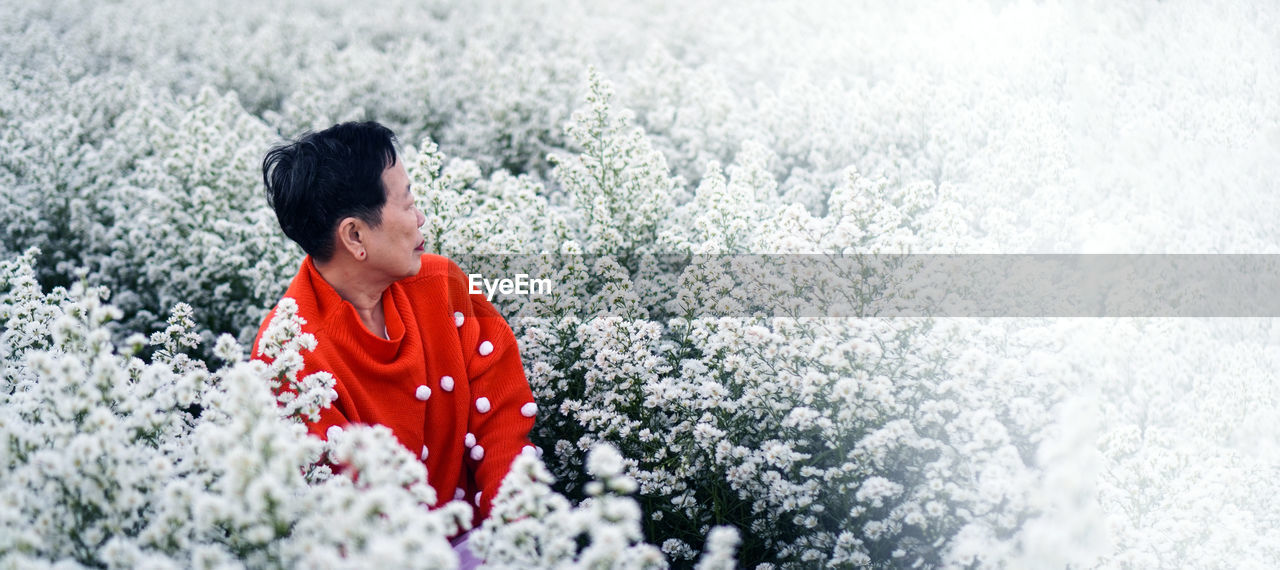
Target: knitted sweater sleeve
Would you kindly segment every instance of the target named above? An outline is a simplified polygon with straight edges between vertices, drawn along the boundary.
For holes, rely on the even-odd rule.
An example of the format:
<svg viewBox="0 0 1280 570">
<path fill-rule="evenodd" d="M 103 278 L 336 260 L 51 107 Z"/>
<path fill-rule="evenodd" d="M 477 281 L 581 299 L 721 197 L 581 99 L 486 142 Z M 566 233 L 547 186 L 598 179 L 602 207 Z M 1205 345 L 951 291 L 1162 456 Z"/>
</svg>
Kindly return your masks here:
<svg viewBox="0 0 1280 570">
<path fill-rule="evenodd" d="M 455 322 L 462 323 L 458 326 L 470 390 L 470 400 L 467 404 L 469 431 L 475 438 L 465 460 L 473 475 L 478 491 L 476 496 L 468 497 L 477 507 L 477 520 L 487 517 L 491 508 L 491 502 L 516 455 L 534 451 L 529 439 L 537 409 L 523 367 L 514 335 L 509 325 L 483 295 L 468 293 L 466 277 L 457 265 L 451 263 L 450 271 L 451 295 L 455 301 Z M 462 287 L 460 296 L 457 287 Z"/>
</svg>

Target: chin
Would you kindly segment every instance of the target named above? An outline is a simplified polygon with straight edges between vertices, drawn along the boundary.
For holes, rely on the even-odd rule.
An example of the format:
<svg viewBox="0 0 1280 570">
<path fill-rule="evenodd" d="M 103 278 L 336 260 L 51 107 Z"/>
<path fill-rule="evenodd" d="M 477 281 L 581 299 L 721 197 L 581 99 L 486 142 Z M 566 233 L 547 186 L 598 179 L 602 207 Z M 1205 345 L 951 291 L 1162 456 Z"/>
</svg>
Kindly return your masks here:
<svg viewBox="0 0 1280 570">
<path fill-rule="evenodd" d="M 406 270 L 405 277 L 411 277 L 417 275 L 421 269 L 421 253 L 414 255 L 412 262 L 406 265 Z"/>
</svg>

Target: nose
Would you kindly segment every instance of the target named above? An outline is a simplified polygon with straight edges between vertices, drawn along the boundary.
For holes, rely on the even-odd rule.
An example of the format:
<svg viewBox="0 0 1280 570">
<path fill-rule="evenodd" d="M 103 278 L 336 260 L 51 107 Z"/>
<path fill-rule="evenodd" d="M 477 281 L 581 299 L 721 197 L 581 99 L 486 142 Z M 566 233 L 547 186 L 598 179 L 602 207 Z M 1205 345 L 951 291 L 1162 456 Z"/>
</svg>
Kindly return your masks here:
<svg viewBox="0 0 1280 570">
<path fill-rule="evenodd" d="M 415 208 L 415 212 L 417 217 L 417 227 L 421 228 L 425 224 L 426 218 L 424 214 L 419 208 Z"/>
</svg>

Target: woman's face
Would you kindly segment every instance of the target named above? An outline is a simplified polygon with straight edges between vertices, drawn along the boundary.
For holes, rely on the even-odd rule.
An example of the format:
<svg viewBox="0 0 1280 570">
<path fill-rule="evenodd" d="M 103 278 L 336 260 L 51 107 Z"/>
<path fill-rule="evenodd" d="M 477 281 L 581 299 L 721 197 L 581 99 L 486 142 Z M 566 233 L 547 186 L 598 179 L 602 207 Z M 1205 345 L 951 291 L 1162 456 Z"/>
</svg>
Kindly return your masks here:
<svg viewBox="0 0 1280 570">
<path fill-rule="evenodd" d="M 380 272 L 395 280 L 415 275 L 419 272 L 425 241 L 419 229 L 425 223 L 426 217 L 417 208 L 410 190 L 410 182 L 402 160 L 397 160 L 395 164 L 384 170 L 381 179 L 387 195 L 385 203 L 381 211 L 381 223 L 378 227 L 367 229 L 364 239 L 367 255 L 367 265 L 370 270 Z"/>
</svg>

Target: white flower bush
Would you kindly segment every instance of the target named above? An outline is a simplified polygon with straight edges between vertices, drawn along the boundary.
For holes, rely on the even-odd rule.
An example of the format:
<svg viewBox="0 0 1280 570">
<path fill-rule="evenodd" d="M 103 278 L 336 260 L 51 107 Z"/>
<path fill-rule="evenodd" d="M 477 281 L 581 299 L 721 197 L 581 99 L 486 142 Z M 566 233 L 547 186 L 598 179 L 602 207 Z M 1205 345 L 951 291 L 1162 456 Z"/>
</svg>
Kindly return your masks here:
<svg viewBox="0 0 1280 570">
<path fill-rule="evenodd" d="M 75 112 L 113 114 L 110 130 L 89 135 L 46 131 L 47 126 L 18 114 L 12 143 L 24 151 L 8 155 L 9 172 L 21 173 L 21 179 L 5 189 L 8 210 L 18 219 L 8 227 L 6 243 L 42 247 L 43 280 L 66 285 L 72 268 L 87 268 L 89 284 L 106 286 L 117 292 L 115 302 L 125 313 L 121 331 L 144 331 L 159 324 L 167 307 L 190 298 L 206 344 L 212 346 L 213 331 L 232 332 L 248 343 L 265 313 L 264 304 L 294 268 L 299 257 L 279 234 L 273 215 L 263 207 L 258 170 L 260 149 L 270 142 L 266 126 L 244 113 L 234 96 L 220 96 L 206 89 L 193 98 L 173 98 L 127 81 L 124 86 L 135 99 L 118 108 L 112 97 Z M 117 85 L 86 78 L 82 89 L 118 89 Z M 67 134 L 81 144 L 65 144 Z M 76 125 L 73 115 L 61 119 Z M 63 193 L 50 195 L 49 190 L 61 188 Z"/>
<path fill-rule="evenodd" d="M 292 376 L 309 345 L 286 315 L 273 326 L 273 367 L 247 360 L 246 346 L 302 257 L 278 230 L 259 181 L 261 154 L 278 139 L 353 118 L 379 120 L 400 134 L 430 249 L 456 258 L 465 270 L 500 277 L 530 266 L 555 284 L 552 294 L 495 298 L 516 333 L 538 406 L 534 438 L 545 454 L 518 460 L 491 516 L 470 541 L 493 567 L 1275 566 L 1280 556 L 1274 470 L 1277 459 L 1276 337 L 1269 320 L 819 318 L 800 300 L 813 291 L 833 291 L 825 303 L 861 311 L 911 301 L 894 278 L 839 287 L 840 276 L 786 272 L 788 261 L 901 253 L 1272 253 L 1280 231 L 1274 220 L 1280 62 L 1272 41 L 1280 13 L 1267 3 L 1092 5 L 960 2 L 873 6 L 861 3 L 622 3 L 387 1 L 372 9 L 339 2 L 190 2 L 171 10 L 137 2 L 0 2 L 0 215 L 0 320 L 0 566 L 448 566 L 456 560 L 446 540 L 470 514 L 462 503 L 437 506 L 417 461 L 377 427 L 333 432 L 327 444 L 305 437 L 298 421 L 327 403 L 332 378 Z"/>
<path fill-rule="evenodd" d="M 31 267 L 34 251 L 23 257 L 0 265 L 0 312 L 6 319 L 4 390 L 0 395 L 0 423 L 3 514 L 0 565 L 27 565 L 51 562 L 117 567 L 296 567 L 300 566 L 442 568 L 459 562 L 446 538 L 466 529 L 472 509 L 463 501 L 441 503 L 427 482 L 425 467 L 382 426 L 334 428 L 326 442 L 308 436 L 300 419 L 314 416 L 335 397 L 332 377 L 322 372 L 298 379 L 303 353 L 314 348 L 315 338 L 301 333 L 295 305 L 286 298 L 263 337 L 262 346 L 272 365 L 242 360 L 242 347 L 225 335 L 215 350 L 228 364 L 214 372 L 184 353 L 198 345 L 189 307 L 177 305 L 166 328 L 149 339 L 157 349 L 150 363 L 117 351 L 103 325 L 121 311 L 103 303 L 104 291 L 77 283 L 72 289 L 41 293 Z M 591 566 L 607 562 L 666 567 L 656 548 L 640 544 L 640 510 L 633 500 L 613 495 L 633 492 L 615 450 L 594 450 L 591 472 L 602 479 L 594 507 L 571 510 L 573 524 L 590 538 L 581 553 L 572 539 L 550 558 L 532 559 L 552 568 L 571 563 Z M 502 526 L 520 512 L 515 499 L 480 532 L 550 534 L 561 541 L 565 522 L 539 511 L 521 527 Z M 536 459 L 524 457 L 502 492 L 516 496 L 536 492 L 546 473 Z M 524 563 L 501 550 L 507 543 L 493 540 L 500 548 L 490 555 L 494 563 Z M 718 557 L 731 556 L 731 549 L 720 547 Z"/>
<path fill-rule="evenodd" d="M 307 436 L 299 417 L 317 402 L 329 405 L 332 381 L 297 379 L 300 351 L 315 340 L 297 336 L 297 320 L 285 305 L 263 343 L 277 358 L 272 367 L 238 360 L 236 342 L 224 336 L 218 352 L 234 360 L 213 373 L 183 352 L 196 347 L 190 307 L 176 306 L 168 328 L 150 339 L 158 349 L 149 362 L 117 350 L 104 324 L 121 312 L 103 301 L 103 291 L 81 285 L 43 295 L 33 279 L 30 254 L 0 268 L 1 305 L 9 332 L 4 359 L 7 387 L 0 396 L 4 516 L 0 553 L 6 565 L 47 561 L 118 567 L 215 567 L 232 563 L 255 567 L 362 566 L 374 560 L 400 567 L 438 567 L 457 562 L 446 540 L 471 513 L 461 502 L 428 512 L 435 499 L 425 480 L 425 469 L 382 428 L 355 428 L 325 443 Z M 282 381 L 291 384 L 301 407 L 279 406 L 271 388 Z M 324 457 L 351 468 L 339 476 L 318 462 Z"/>
<path fill-rule="evenodd" d="M 497 568 L 590 568 L 599 567 L 666 568 L 666 561 L 656 547 L 642 542 L 641 513 L 635 502 L 612 494 L 630 494 L 636 490 L 635 482 L 623 474 L 623 460 L 616 450 L 607 446 L 597 446 L 590 450 L 587 470 L 597 479 L 590 483 L 592 498 L 575 507 L 548 486 L 554 479 L 532 454 L 521 455 L 512 463 L 511 472 L 499 492 L 492 515 L 484 522 L 471 539 L 472 546 L 487 565 Z M 579 536 L 586 536 L 588 547 L 579 551 Z"/>
<path fill-rule="evenodd" d="M 546 254 L 555 241 L 572 237 L 570 252 L 612 253 L 617 255 L 568 257 L 555 275 L 556 295 L 514 298 L 504 306 L 513 318 L 537 401 L 555 412 L 540 416 L 536 440 L 555 454 L 550 466 L 564 492 L 585 498 L 582 454 L 603 440 L 621 450 L 647 516 L 646 531 L 674 561 L 693 559 L 713 527 L 728 523 L 742 530 L 742 559 L 785 565 L 857 565 L 894 559 L 935 565 L 954 560 L 947 540 L 964 528 L 982 528 L 1006 535 L 1016 532 L 1022 519 L 1039 511 L 1024 496 L 1039 477 L 1033 457 L 1044 416 L 1019 416 L 1012 426 L 1004 403 L 983 401 L 1000 389 L 983 381 L 980 367 L 948 371 L 948 345 L 982 327 L 944 327 L 945 333 L 923 319 L 837 321 L 704 316 L 701 311 L 732 299 L 730 266 L 690 265 L 674 283 L 646 261 L 645 251 L 724 252 L 766 247 L 807 251 L 903 251 L 931 234 L 918 220 L 949 206 L 921 184 L 893 190 L 849 172 L 847 186 L 833 192 L 827 215 L 816 218 L 801 209 L 790 224 L 771 194 L 777 183 L 761 165 L 768 153 L 749 144 L 727 180 L 715 169 L 704 179 L 689 205 L 678 207 L 667 191 L 674 183 L 664 164 L 611 99 L 609 86 L 590 76 L 585 105 L 567 129 L 584 143 L 583 153 L 554 171 L 571 209 L 561 217 L 539 190 L 515 198 L 520 221 L 505 225 L 492 221 L 490 196 L 513 183 L 504 175 L 484 179 L 460 161 L 444 169 L 444 158 L 428 143 L 415 171 L 424 210 L 444 221 L 432 243 L 454 257 L 486 253 L 483 244 L 514 244 L 527 260 Z M 634 180 L 658 181 L 651 205 L 636 204 Z M 467 257 L 502 270 L 507 256 Z M 1058 401 L 1049 395 L 1035 400 L 1043 412 Z M 954 553 L 958 562 L 981 560 L 984 556 Z M 486 240 L 466 239 L 477 226 Z M 668 218 L 645 213 L 676 209 Z"/>
</svg>

